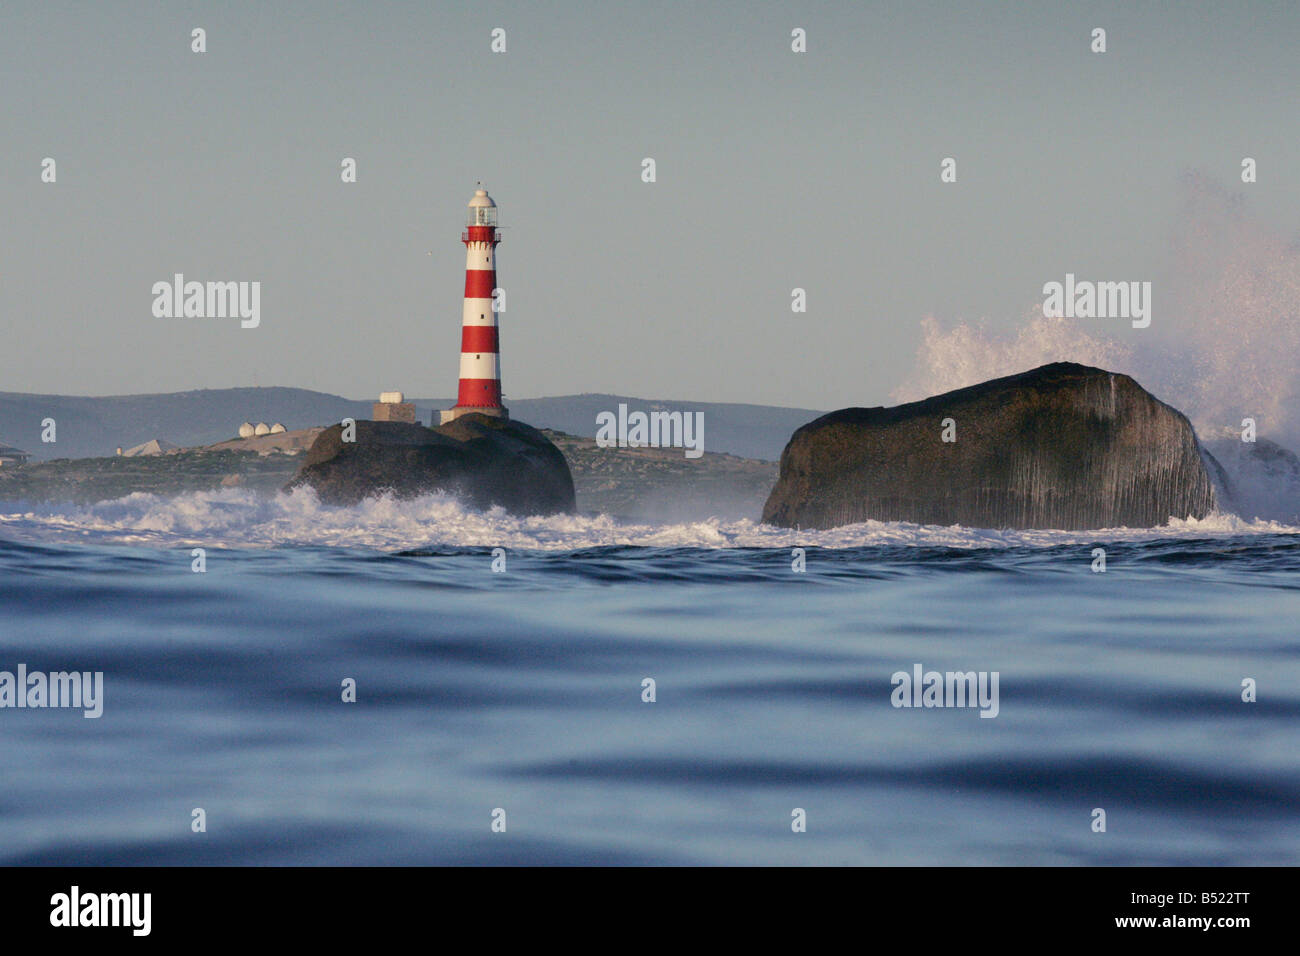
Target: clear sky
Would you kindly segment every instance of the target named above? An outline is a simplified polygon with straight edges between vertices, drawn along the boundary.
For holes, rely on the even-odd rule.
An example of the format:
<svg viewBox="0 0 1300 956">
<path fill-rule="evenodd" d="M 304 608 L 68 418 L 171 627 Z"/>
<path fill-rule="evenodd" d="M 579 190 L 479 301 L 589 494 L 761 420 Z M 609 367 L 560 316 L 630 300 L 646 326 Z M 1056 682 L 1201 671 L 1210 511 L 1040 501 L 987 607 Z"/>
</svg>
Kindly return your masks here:
<svg viewBox="0 0 1300 956">
<path fill-rule="evenodd" d="M 459 232 L 476 179 L 496 197 L 505 231 L 498 276 L 509 297 L 501 334 L 506 399 L 595 391 L 699 401 L 743 401 L 822 408 L 885 403 L 913 368 L 925 315 L 1013 326 L 1063 274 L 1156 282 L 1153 333 L 1177 335 L 1178 316 L 1160 311 L 1181 173 L 1190 168 L 1245 190 L 1262 222 L 1284 234 L 1300 227 L 1300 7 L 1295 3 L 436 3 L 3 3 L 0 21 L 0 391 L 112 394 L 257 384 L 303 386 L 365 399 L 390 388 L 425 397 L 455 392 L 464 261 Z M 261 281 L 261 327 L 242 330 L 236 320 L 154 318 L 151 285 L 179 271 L 189 279 Z M 1259 183 L 1240 187 L 1241 157 L 1259 161 Z M 791 288 L 807 289 L 808 313 L 791 313 Z M 940 183 L 940 160 L 957 159 L 957 183 Z M 340 182 L 342 158 L 357 159 L 358 183 Z M 1090 31 L 1106 28 L 1108 52 L 1090 52 Z M 190 52 L 192 28 L 207 30 L 207 53 Z M 57 183 L 40 182 L 42 158 L 57 160 Z M 792 28 L 806 29 L 808 53 L 791 52 Z M 641 182 L 642 158 L 657 160 L 657 183 Z M 507 53 L 490 52 L 493 28 L 506 29 Z M 1117 324 L 1118 338 L 1145 334 Z"/>
</svg>

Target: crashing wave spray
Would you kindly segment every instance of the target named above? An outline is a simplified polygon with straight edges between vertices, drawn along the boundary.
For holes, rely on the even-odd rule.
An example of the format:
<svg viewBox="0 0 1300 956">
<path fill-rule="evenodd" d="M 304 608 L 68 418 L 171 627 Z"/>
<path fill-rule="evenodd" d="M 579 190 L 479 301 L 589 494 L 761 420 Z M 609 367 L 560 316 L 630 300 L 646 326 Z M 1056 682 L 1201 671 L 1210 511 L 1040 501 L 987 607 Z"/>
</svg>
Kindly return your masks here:
<svg viewBox="0 0 1300 956">
<path fill-rule="evenodd" d="M 945 330 L 934 317 L 924 318 L 915 374 L 891 396 L 902 403 L 1057 361 L 1072 361 L 1130 374 L 1156 396 L 1185 412 L 1201 433 L 1217 433 L 1226 426 L 1240 428 L 1243 418 L 1253 418 L 1260 433 L 1292 448 L 1300 447 L 1300 243 L 1283 241 L 1245 213 L 1243 197 L 1192 173 L 1182 183 L 1183 203 L 1174 223 L 1171 273 L 1162 285 L 1163 319 L 1124 343 L 1087 321 L 1045 318 L 1036 304 L 1013 335 L 992 334 L 984 324 L 963 321 Z"/>
<path fill-rule="evenodd" d="M 1244 418 L 1254 418 L 1260 433 L 1291 447 L 1300 446 L 1300 260 L 1300 246 L 1278 237 L 1247 216 L 1242 196 L 1190 173 L 1184 180 L 1184 201 L 1177 222 L 1173 276 L 1169 298 L 1172 319 L 1161 338 L 1139 353 L 1138 364 L 1153 371 L 1155 384 L 1201 428 L 1240 427 Z"/>
</svg>

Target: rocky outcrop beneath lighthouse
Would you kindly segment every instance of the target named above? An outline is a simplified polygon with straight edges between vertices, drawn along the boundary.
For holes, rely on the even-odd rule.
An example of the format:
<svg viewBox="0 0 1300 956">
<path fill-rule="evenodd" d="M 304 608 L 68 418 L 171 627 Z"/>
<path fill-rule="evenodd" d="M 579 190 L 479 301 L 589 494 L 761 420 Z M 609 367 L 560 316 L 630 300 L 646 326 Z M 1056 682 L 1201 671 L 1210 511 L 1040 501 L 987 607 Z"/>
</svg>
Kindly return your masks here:
<svg viewBox="0 0 1300 956">
<path fill-rule="evenodd" d="M 1180 412 L 1154 398 L 1130 377 L 1071 363 L 1058 363 L 892 408 L 848 408 L 825 415 L 797 430 L 782 454 L 778 479 L 763 510 L 763 521 L 784 527 L 827 528 L 869 520 L 996 528 L 1059 528 L 1151 527 L 1167 523 L 1170 518 L 1203 517 L 1215 508 L 1214 492 L 1191 424 Z M 955 441 L 943 441 L 945 430 Z"/>
<path fill-rule="evenodd" d="M 573 481 L 563 454 L 538 430 L 521 422 L 481 415 L 466 415 L 438 428 L 400 422 L 356 421 L 355 442 L 344 442 L 341 424 L 323 430 L 309 450 L 299 472 L 285 488 L 312 487 L 324 503 L 348 505 L 388 492 L 397 497 L 411 497 L 440 491 L 458 496 L 471 506 L 485 509 L 496 505 L 521 516 L 575 512 L 576 506 Z"/>
</svg>

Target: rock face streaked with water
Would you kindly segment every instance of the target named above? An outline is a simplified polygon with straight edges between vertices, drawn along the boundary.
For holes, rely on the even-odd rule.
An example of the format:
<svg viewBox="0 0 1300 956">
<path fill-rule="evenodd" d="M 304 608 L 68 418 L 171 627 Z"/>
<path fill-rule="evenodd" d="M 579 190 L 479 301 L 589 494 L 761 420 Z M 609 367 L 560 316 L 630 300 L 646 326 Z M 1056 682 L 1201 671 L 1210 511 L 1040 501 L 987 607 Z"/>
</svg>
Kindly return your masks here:
<svg viewBox="0 0 1300 956">
<path fill-rule="evenodd" d="M 892 408 L 846 408 L 826 415 L 798 429 L 782 453 L 779 477 L 763 511 L 763 521 L 784 527 L 829 528 L 869 520 L 986 527 L 1079 529 L 1160 526 L 1171 518 L 1204 517 L 1215 508 L 1214 493 L 1194 431 L 1184 415 L 1153 397 L 1129 376 L 1071 363 L 1058 363 Z M 952 419 L 956 441 L 943 441 L 945 419 Z"/>
<path fill-rule="evenodd" d="M 476 508 L 499 506 L 518 515 L 570 513 L 576 510 L 573 480 L 563 454 L 540 431 L 522 422 L 471 414 L 437 428 L 398 422 L 356 421 L 355 442 L 344 442 L 342 425 L 334 425 L 320 433 L 287 490 L 302 486 L 313 487 L 322 502 L 333 504 L 356 504 L 368 497 L 389 493 L 401 498 L 443 491 L 458 496 Z"/>
</svg>

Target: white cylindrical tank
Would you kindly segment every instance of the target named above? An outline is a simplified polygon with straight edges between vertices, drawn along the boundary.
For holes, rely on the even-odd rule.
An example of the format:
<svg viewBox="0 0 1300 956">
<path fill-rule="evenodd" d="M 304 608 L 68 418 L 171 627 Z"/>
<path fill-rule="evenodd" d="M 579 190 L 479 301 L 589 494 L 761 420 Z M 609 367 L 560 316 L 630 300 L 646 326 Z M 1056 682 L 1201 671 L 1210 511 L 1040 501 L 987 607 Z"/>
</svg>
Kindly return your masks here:
<svg viewBox="0 0 1300 956">
<path fill-rule="evenodd" d="M 284 425 L 280 423 L 275 423 L 270 428 L 270 434 L 278 434 L 286 432 L 287 430 Z"/>
<path fill-rule="evenodd" d="M 246 438 L 253 437 L 255 433 L 255 426 L 249 422 L 245 422 L 239 427 L 238 432 L 240 438 Z"/>
<path fill-rule="evenodd" d="M 389 391 L 380 393 L 379 402 L 385 404 L 400 404 L 404 403 L 404 394 L 399 391 Z"/>
<path fill-rule="evenodd" d="M 255 436 L 263 436 L 270 433 L 270 428 L 265 422 L 260 422 L 255 426 L 255 430 L 254 432 Z"/>
</svg>

